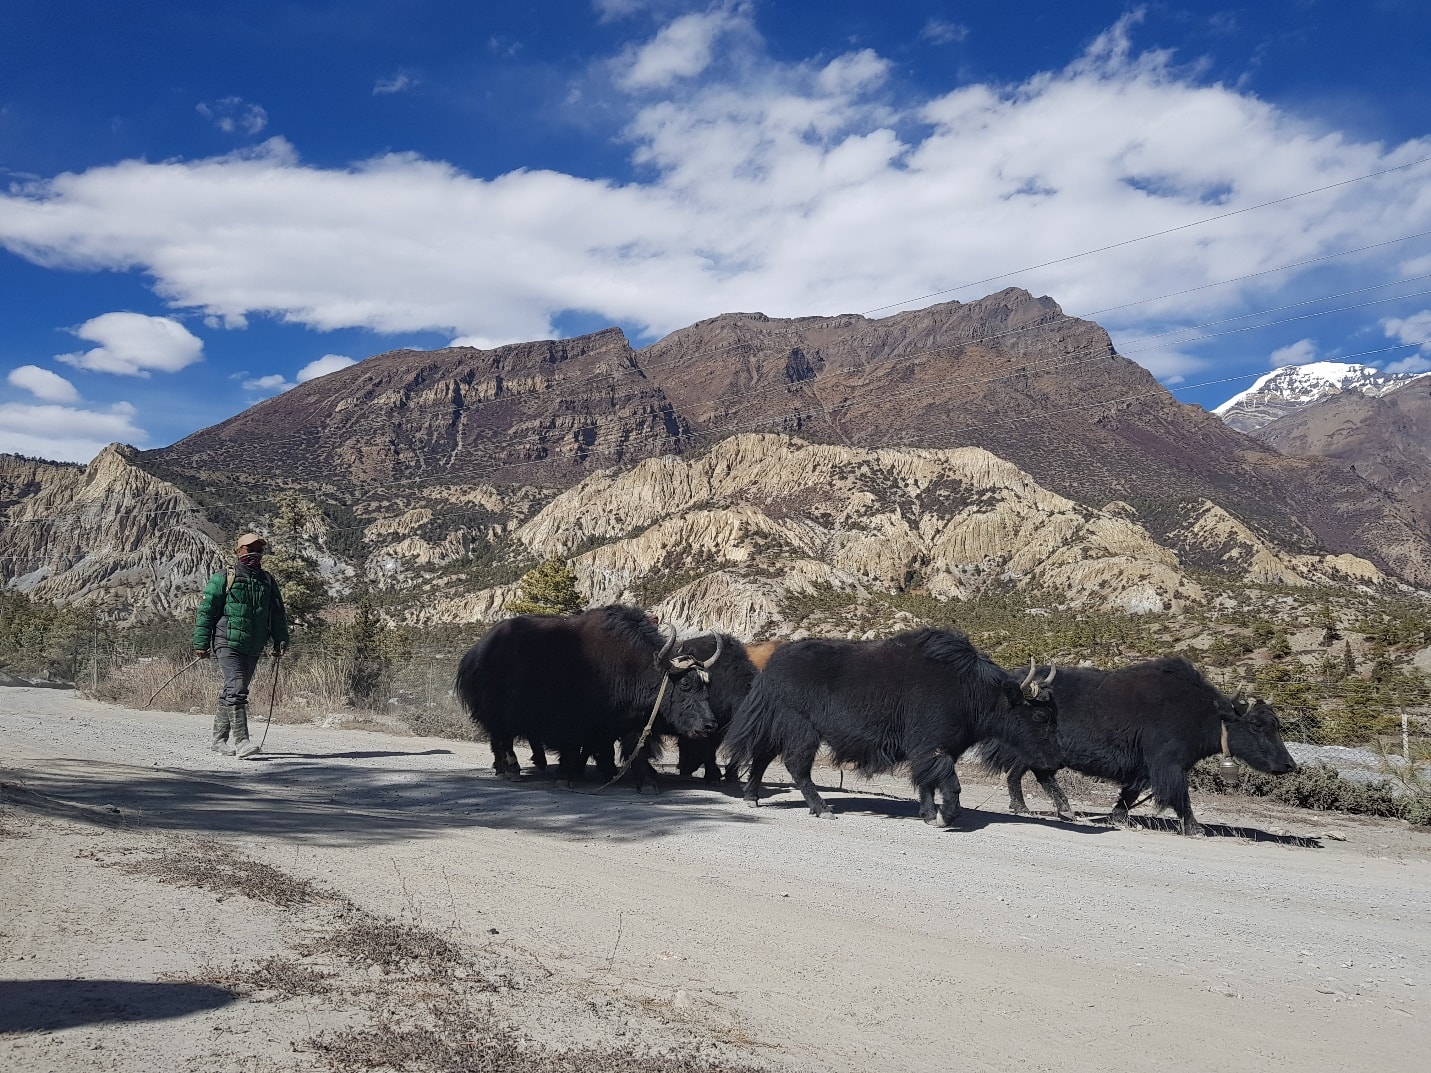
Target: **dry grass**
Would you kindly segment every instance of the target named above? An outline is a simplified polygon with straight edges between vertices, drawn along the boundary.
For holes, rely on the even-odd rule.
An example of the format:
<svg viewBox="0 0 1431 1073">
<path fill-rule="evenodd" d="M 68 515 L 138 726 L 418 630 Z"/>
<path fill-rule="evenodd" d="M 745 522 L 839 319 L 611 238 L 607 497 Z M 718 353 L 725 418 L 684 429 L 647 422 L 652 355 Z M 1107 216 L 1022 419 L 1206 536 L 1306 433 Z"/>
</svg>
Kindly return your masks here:
<svg viewBox="0 0 1431 1073">
<path fill-rule="evenodd" d="M 294 878 L 264 863 L 253 860 L 215 842 L 193 841 L 138 860 L 100 861 L 128 874 L 149 876 L 171 885 L 199 887 L 221 895 L 237 894 L 258 901 L 285 908 L 333 900 L 318 890 L 311 881 Z"/>
<path fill-rule="evenodd" d="M 335 956 L 358 966 L 379 968 L 383 973 L 435 979 L 452 979 L 459 976 L 483 990 L 496 991 L 499 985 L 476 974 L 474 967 L 462 949 L 449 939 L 430 929 L 389 919 L 374 918 L 361 913 L 359 919 L 295 947 L 305 956 L 319 954 Z"/>
<path fill-rule="evenodd" d="M 273 956 L 246 968 L 236 964 L 226 969 L 215 966 L 203 966 L 193 974 L 169 974 L 163 978 L 224 989 L 236 994 L 253 994 L 257 992 L 275 992 L 280 997 L 330 993 L 335 974 L 309 968 L 294 960 Z"/>
<path fill-rule="evenodd" d="M 312 1049 L 337 1073 L 355 1073 L 377 1069 L 421 1070 L 425 1073 L 758 1073 L 758 1067 L 708 1058 L 689 1051 L 637 1051 L 585 1047 L 561 1052 L 529 1042 L 486 1009 L 479 1010 L 455 1000 L 430 1005 L 422 1024 L 405 1024 L 390 1016 L 381 1017 L 374 1027 L 322 1034 L 309 1042 Z"/>
</svg>

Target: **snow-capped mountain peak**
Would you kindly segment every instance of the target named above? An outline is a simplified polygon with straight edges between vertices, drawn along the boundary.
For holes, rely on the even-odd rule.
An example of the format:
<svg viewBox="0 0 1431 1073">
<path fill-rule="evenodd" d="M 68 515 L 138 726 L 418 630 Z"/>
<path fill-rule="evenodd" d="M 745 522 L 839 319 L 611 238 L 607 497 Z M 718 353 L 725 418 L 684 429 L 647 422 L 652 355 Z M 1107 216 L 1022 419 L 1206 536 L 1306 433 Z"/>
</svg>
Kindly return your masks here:
<svg viewBox="0 0 1431 1073">
<path fill-rule="evenodd" d="M 1244 432 L 1250 432 L 1329 396 L 1351 391 L 1369 395 L 1382 395 L 1426 374 L 1385 374 L 1373 367 L 1360 364 L 1321 361 L 1300 365 L 1284 366 L 1260 377 L 1252 386 L 1212 410 L 1232 427 Z"/>
</svg>

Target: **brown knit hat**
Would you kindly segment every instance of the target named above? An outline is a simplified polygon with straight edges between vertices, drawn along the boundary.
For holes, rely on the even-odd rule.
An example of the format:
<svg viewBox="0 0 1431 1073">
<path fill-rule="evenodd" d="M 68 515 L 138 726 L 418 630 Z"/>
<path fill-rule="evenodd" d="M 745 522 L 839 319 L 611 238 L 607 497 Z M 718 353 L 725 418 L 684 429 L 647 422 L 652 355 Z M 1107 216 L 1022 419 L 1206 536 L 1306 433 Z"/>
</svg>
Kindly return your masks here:
<svg viewBox="0 0 1431 1073">
<path fill-rule="evenodd" d="M 260 546 L 255 550 L 266 551 L 267 547 L 267 539 L 253 532 L 249 532 L 242 535 L 237 539 L 236 546 L 237 551 L 241 554 L 247 548 L 254 545 Z"/>
</svg>

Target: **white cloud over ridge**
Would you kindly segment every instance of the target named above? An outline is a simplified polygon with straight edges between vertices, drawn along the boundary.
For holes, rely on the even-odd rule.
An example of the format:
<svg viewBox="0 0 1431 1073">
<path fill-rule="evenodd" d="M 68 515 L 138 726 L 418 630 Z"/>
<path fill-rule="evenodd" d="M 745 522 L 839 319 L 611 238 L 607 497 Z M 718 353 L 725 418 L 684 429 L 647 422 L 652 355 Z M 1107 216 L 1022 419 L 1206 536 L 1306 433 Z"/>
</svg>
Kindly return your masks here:
<svg viewBox="0 0 1431 1073">
<path fill-rule="evenodd" d="M 392 333 L 430 330 L 493 345 L 548 336 L 561 313 L 576 310 L 659 334 L 721 312 L 743 310 L 786 316 L 884 310 L 940 295 L 968 300 L 1012 284 L 1055 297 L 1070 313 L 1091 312 L 1156 295 L 1172 296 L 1101 319 L 1114 333 L 1208 318 L 1287 284 L 1284 274 L 1216 288 L 1207 285 L 1431 228 L 1427 164 L 1347 182 L 1431 156 L 1431 137 L 1387 147 L 1328 131 L 1227 86 L 1203 84 L 1158 52 L 1134 54 L 1121 23 L 1066 68 L 1011 86 L 969 85 L 909 105 L 891 103 L 887 60 L 867 50 L 806 64 L 780 64 L 763 54 L 746 4 L 728 3 L 675 19 L 630 55 L 625 84 L 636 92 L 626 136 L 643 179 L 622 184 L 533 169 L 485 180 L 413 154 L 392 154 L 341 169 L 308 166 L 282 137 L 241 153 L 194 161 L 129 161 L 19 186 L 0 195 L 0 245 L 56 269 L 143 269 L 169 304 L 232 325 L 261 314 L 323 330 L 358 326 Z M 70 363 L 140 376 L 157 367 L 107 342 Z M 1181 376 L 1197 363 L 1183 355 L 1139 360 Z M 1357 262 L 1372 275 L 1390 273 L 1397 247 Z M 740 77 L 713 78 L 722 57 Z M 648 103 L 645 88 L 677 87 Z M 1339 183 L 1347 185 L 1305 197 L 1290 196 Z"/>
<path fill-rule="evenodd" d="M 125 312 L 113 312 L 93 318 L 72 331 L 77 337 L 100 344 L 85 352 L 56 355 L 58 361 L 90 371 L 148 378 L 150 371 L 176 372 L 199 360 L 202 355 L 203 343 L 175 319 Z"/>
<path fill-rule="evenodd" d="M 8 375 L 7 380 L 11 385 L 27 391 L 37 398 L 47 402 L 64 403 L 78 402 L 80 398 L 78 391 L 70 381 L 50 371 L 34 365 L 25 365 L 12 370 Z"/>
<path fill-rule="evenodd" d="M 317 378 L 350 366 L 357 363 L 353 359 L 343 355 L 333 354 L 328 354 L 307 364 L 300 369 L 297 375 L 297 381 L 301 383 Z"/>
<path fill-rule="evenodd" d="M 136 411 L 131 404 L 120 402 L 104 410 L 91 410 L 71 406 L 0 403 L 0 451 L 60 461 L 88 463 L 109 444 L 115 441 L 143 446 L 149 435 L 134 424 Z"/>
</svg>

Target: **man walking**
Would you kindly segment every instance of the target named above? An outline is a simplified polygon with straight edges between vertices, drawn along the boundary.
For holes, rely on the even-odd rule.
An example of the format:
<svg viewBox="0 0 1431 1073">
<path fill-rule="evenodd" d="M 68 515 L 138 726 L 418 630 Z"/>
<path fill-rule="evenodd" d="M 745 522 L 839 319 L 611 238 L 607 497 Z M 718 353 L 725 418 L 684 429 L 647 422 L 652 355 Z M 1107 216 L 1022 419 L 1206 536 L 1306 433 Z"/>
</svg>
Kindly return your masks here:
<svg viewBox="0 0 1431 1073">
<path fill-rule="evenodd" d="M 248 689 L 266 644 L 272 639 L 275 659 L 287 650 L 290 637 L 278 582 L 260 565 L 267 546 L 265 539 L 255 533 L 246 533 L 237 540 L 237 564 L 229 570 L 210 577 L 197 609 L 193 643 L 196 657 L 207 658 L 214 649 L 225 679 L 213 725 L 212 749 L 220 754 L 247 758 L 259 750 L 248 738 Z"/>
</svg>

